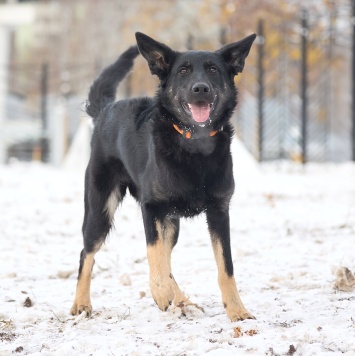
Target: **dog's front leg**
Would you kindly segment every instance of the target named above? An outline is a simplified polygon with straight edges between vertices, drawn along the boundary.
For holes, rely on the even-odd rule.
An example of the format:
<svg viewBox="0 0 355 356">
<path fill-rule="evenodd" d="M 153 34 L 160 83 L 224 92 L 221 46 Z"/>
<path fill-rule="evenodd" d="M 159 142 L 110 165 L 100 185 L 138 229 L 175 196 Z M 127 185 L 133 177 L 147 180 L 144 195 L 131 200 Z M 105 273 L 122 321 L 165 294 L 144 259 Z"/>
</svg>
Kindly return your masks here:
<svg viewBox="0 0 355 356">
<path fill-rule="evenodd" d="M 222 295 L 222 300 L 228 316 L 232 322 L 239 320 L 250 319 L 255 319 L 245 308 L 241 300 L 237 289 L 233 271 L 233 266 L 230 243 L 230 236 L 229 213 L 220 209 L 209 209 L 207 212 L 207 220 L 212 242 L 215 257 L 218 269 L 218 280 Z"/>
<path fill-rule="evenodd" d="M 156 303 L 161 310 L 166 311 L 174 299 L 174 292 L 172 286 L 172 277 L 170 269 L 170 256 L 168 253 L 164 239 L 164 226 L 162 221 L 147 207 L 143 207 L 142 209 L 144 225 L 145 229 L 147 246 L 147 254 L 150 271 L 150 287 L 153 298 Z"/>
</svg>

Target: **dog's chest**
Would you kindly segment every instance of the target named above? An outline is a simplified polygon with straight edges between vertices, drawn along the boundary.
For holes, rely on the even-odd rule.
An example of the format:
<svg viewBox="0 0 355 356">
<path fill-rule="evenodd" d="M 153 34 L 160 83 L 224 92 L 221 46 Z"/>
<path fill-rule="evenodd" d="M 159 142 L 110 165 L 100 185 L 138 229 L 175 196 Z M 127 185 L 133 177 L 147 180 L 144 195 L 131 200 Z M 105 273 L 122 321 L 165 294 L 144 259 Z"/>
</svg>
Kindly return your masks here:
<svg viewBox="0 0 355 356">
<path fill-rule="evenodd" d="M 198 194 L 200 195 L 194 194 L 196 195 L 173 197 L 170 200 L 163 203 L 165 212 L 168 216 L 175 217 L 192 217 L 198 215 L 206 210 L 208 205 L 208 201 L 207 197 L 203 194 Z"/>
<path fill-rule="evenodd" d="M 195 189 L 185 191 L 170 198 L 167 209 L 170 215 L 175 216 L 187 217 L 191 217 L 197 215 L 206 210 L 210 199 L 209 200 L 208 191 L 203 187 L 195 187 Z"/>
<path fill-rule="evenodd" d="M 154 198 L 158 200 L 160 204 L 164 205 L 164 209 L 168 215 L 178 217 L 191 217 L 197 215 L 206 210 L 209 203 L 210 203 L 213 192 L 207 181 L 203 176 L 190 178 L 188 177 L 174 176 L 170 175 L 170 177 L 157 177 L 153 184 L 152 194 Z"/>
</svg>

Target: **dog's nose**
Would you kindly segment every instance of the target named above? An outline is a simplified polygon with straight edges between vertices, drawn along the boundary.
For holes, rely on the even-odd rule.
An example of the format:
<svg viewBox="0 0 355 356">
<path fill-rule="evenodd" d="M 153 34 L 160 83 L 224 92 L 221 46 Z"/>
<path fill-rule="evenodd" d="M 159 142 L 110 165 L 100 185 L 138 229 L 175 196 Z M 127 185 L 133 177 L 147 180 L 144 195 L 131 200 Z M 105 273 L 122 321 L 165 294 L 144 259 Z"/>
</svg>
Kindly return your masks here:
<svg viewBox="0 0 355 356">
<path fill-rule="evenodd" d="M 199 83 L 195 83 L 192 87 L 192 92 L 197 94 L 208 93 L 210 90 L 210 88 L 208 84 L 203 82 L 197 82 Z"/>
</svg>

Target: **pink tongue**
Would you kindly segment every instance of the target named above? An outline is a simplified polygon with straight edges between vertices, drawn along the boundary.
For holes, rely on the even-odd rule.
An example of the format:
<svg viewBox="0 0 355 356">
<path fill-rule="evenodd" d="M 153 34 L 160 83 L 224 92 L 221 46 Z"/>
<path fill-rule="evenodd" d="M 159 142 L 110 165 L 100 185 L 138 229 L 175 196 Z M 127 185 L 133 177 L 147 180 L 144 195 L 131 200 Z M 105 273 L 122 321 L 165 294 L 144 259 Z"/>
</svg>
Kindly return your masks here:
<svg viewBox="0 0 355 356">
<path fill-rule="evenodd" d="M 193 117 L 194 121 L 199 122 L 204 122 L 209 119 L 210 113 L 210 105 L 206 103 L 200 103 L 198 104 L 189 104 L 189 108 Z"/>
</svg>

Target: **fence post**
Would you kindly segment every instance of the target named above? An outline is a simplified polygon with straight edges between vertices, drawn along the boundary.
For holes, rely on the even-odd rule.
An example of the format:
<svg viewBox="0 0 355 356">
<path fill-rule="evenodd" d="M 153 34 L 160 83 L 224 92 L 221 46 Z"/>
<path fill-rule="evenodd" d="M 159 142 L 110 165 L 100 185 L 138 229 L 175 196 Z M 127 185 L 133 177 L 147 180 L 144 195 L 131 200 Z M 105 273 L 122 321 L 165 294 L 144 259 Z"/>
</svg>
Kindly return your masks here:
<svg viewBox="0 0 355 356">
<path fill-rule="evenodd" d="M 221 27 L 220 30 L 220 35 L 219 33 L 220 41 L 220 45 L 223 46 L 227 44 L 227 31 L 226 27 Z"/>
<path fill-rule="evenodd" d="M 330 9 L 329 14 L 328 35 L 326 52 L 327 60 L 327 69 L 324 86 L 326 102 L 325 106 L 326 110 L 325 139 L 325 160 L 332 161 L 334 157 L 333 142 L 333 129 L 334 109 L 333 100 L 333 68 L 332 70 L 333 59 L 334 31 L 334 26 L 336 17 L 336 13 L 333 6 Z"/>
<path fill-rule="evenodd" d="M 41 117 L 42 129 L 42 135 L 40 144 L 41 154 L 41 160 L 45 163 L 48 159 L 48 151 L 49 147 L 48 138 L 48 113 L 47 109 L 48 103 L 48 63 L 43 63 L 41 69 L 41 74 L 40 91 L 41 99 L 40 108 L 41 112 L 40 113 Z"/>
<path fill-rule="evenodd" d="M 5 164 L 7 157 L 7 145 L 5 142 L 4 127 L 6 119 L 6 103 L 8 92 L 9 61 L 10 55 L 10 32 L 8 28 L 0 25 L 0 164 Z"/>
<path fill-rule="evenodd" d="M 188 34 L 188 36 L 186 40 L 186 46 L 187 50 L 193 50 L 194 46 L 194 39 L 192 35 L 190 34 Z"/>
<path fill-rule="evenodd" d="M 355 0 L 352 0 L 352 31 L 353 29 L 352 38 L 352 131 L 351 135 L 352 135 L 351 139 L 352 143 L 352 160 L 355 161 Z"/>
<path fill-rule="evenodd" d="M 263 159 L 263 152 L 264 120 L 264 66 L 263 66 L 265 38 L 264 35 L 264 25 L 263 20 L 259 19 L 258 24 L 258 67 L 257 65 L 258 71 L 258 158 L 260 163 Z"/>
<path fill-rule="evenodd" d="M 307 58 L 307 51 L 308 29 L 308 12 L 304 7 L 301 11 L 301 122 L 302 120 L 301 129 L 301 138 L 302 158 L 302 162 L 304 165 L 307 161 L 307 130 L 308 116 L 307 109 L 308 105 L 307 88 L 308 84 L 307 79 L 307 65 L 308 67 Z"/>
</svg>

